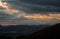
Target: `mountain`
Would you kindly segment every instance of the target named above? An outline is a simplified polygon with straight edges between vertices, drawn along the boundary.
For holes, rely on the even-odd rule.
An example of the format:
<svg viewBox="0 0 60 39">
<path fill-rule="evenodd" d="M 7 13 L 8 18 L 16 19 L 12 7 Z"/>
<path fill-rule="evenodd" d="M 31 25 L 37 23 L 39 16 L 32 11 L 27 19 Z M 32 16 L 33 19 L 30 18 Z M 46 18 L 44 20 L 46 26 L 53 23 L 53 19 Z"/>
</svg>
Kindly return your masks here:
<svg viewBox="0 0 60 39">
<path fill-rule="evenodd" d="M 56 39 L 59 38 L 60 36 L 59 36 L 60 35 L 60 23 L 54 25 L 40 29 L 38 31 L 34 32 L 33 33 L 29 35 L 28 33 L 25 33 L 25 34 L 28 34 L 28 35 L 22 35 L 23 33 L 22 34 L 19 32 L 19 33 L 2 33 L 2 34 L 0 33 L 0 38 L 4 37 L 3 39 Z M 28 28 L 28 29 L 30 28 L 30 29 L 32 29 L 31 26 L 28 26 L 27 28 L 26 27 L 23 28 L 24 29 L 24 28 L 27 29 Z M 16 27 L 18 27 L 20 29 L 20 27 L 22 27 L 22 26 L 19 26 L 19 27 L 18 26 L 13 26 L 13 27 L 15 27 L 16 30 Z M 10 26 L 11 27 L 7 26 L 8 29 L 9 30 L 9 28 L 12 28 L 12 26 Z M 0 28 L 2 29 L 1 27 L 3 27 L 3 26 L 0 26 Z M 6 27 L 4 27 L 5 29 Z M 41 25 L 40 28 L 41 28 Z M 37 28 L 37 26 L 36 27 Z M 9 28 L 8 28 L 9 27 Z M 29 28 L 28 27 L 29 27 Z M 34 29 L 34 28 L 33 29 Z M 7 30 L 7 29 L 6 29 Z M 1 30 L 0 30 L 1 31 Z M 32 31 L 33 31 L 33 30 Z"/>
<path fill-rule="evenodd" d="M 20 35 L 26 35 L 24 36 L 31 34 L 40 30 L 44 28 L 49 27 L 48 25 L 13 25 L 15 26 L 11 25 L 9 26 L 0 26 L 0 36 L 20 36 L 18 35 L 22 36 Z"/>
<path fill-rule="evenodd" d="M 59 23 L 57 24 L 56 24 L 52 26 L 39 31 L 32 34 L 27 37 L 29 39 L 35 39 L 33 38 L 38 39 L 55 39 L 60 38 L 60 23 Z"/>
</svg>

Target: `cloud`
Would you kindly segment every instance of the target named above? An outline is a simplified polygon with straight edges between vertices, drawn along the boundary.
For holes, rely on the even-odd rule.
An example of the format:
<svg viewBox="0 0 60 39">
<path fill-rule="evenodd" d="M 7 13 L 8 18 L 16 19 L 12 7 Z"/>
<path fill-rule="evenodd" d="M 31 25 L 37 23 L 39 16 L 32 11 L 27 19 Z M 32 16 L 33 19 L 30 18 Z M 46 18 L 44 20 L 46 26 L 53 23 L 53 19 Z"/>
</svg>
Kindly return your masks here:
<svg viewBox="0 0 60 39">
<path fill-rule="evenodd" d="M 14 19 L 14 16 L 12 15 L 7 14 L 4 12 L 5 13 L 1 12 L 0 13 L 1 17 L 0 15 L 0 21 L 3 20 L 7 20 Z"/>
<path fill-rule="evenodd" d="M 29 19 L 37 19 L 48 20 L 55 19 L 60 21 L 60 14 L 53 14 L 49 13 L 48 15 L 38 14 L 34 14 L 26 16 L 23 16 Z"/>
<path fill-rule="evenodd" d="M 11 24 L 24 25 L 33 25 L 46 24 L 52 24 L 60 22 L 60 17 L 59 19 L 60 15 L 60 7 L 53 6 L 45 5 L 40 5 L 28 3 L 15 0 L 18 2 L 16 3 L 15 1 L 10 3 L 11 2 L 6 2 L 8 6 L 6 6 L 6 4 L 1 7 L 0 8 L 1 8 L 0 11 L 0 24 Z M 5 7 L 4 8 L 4 6 L 5 6 Z M 2 7 L 3 7 L 3 8 L 2 9 Z"/>
<path fill-rule="evenodd" d="M 60 4 L 60 0 L 19 0 L 21 1 L 34 4 L 43 5 L 47 5 L 54 6 L 58 6 L 59 8 Z"/>
<path fill-rule="evenodd" d="M 0 24 L 10 24 L 23 25 L 34 25 L 45 24 L 43 25 L 47 24 L 51 25 L 49 24 L 59 23 L 60 21 L 60 17 L 59 19 L 60 15 L 58 14 L 45 14 L 47 15 L 43 14 L 29 14 L 25 16 L 26 15 L 24 15 L 20 17 L 16 17 L 12 15 L 4 14 L 4 16 L 0 18 Z M 40 17 L 41 15 L 42 19 Z M 3 15 L 2 13 L 1 15 Z M 31 16 L 32 16 L 32 17 L 31 18 Z M 38 16 L 38 17 L 37 18 L 37 16 Z M 2 20 L 4 21 L 1 21 Z"/>
</svg>

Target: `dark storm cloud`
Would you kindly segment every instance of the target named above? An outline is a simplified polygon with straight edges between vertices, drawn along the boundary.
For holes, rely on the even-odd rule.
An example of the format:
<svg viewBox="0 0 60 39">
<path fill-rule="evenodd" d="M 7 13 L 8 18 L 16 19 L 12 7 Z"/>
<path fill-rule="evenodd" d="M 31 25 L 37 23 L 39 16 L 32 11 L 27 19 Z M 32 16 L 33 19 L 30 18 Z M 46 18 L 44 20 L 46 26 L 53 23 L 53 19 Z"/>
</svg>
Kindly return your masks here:
<svg viewBox="0 0 60 39">
<path fill-rule="evenodd" d="M 30 3 L 42 5 L 46 5 L 57 6 L 59 7 L 60 5 L 60 0 L 20 0 L 28 3 Z"/>
<path fill-rule="evenodd" d="M 24 11 L 29 12 L 60 12 L 60 0 L 19 0 L 25 3 L 22 3 L 26 9 L 27 6 L 28 11 L 24 10 Z"/>
</svg>

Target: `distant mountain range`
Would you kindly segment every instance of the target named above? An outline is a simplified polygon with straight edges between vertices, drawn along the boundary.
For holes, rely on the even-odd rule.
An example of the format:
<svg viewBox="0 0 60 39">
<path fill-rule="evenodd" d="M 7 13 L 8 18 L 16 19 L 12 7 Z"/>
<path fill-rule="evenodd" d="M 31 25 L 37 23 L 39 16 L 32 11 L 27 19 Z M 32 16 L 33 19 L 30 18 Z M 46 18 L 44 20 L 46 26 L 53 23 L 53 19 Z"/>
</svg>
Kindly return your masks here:
<svg viewBox="0 0 60 39">
<path fill-rule="evenodd" d="M 7 34 L 10 36 L 14 36 L 14 34 L 18 35 L 16 34 L 21 35 L 28 35 L 38 31 L 39 30 L 43 29 L 44 28 L 49 27 L 49 25 L 15 25 L 3 26 L 0 25 L 0 33 L 3 33 L 1 34 L 0 35 L 7 33 L 5 34 Z M 10 33 L 11 34 L 9 34 L 9 33 Z M 7 36 L 8 35 L 6 35 L 6 36 Z"/>
<path fill-rule="evenodd" d="M 3 39 L 56 39 L 60 37 L 59 35 L 60 35 L 60 23 L 56 24 L 55 25 L 49 26 L 48 27 L 44 26 L 44 29 L 43 26 L 36 26 L 34 27 L 34 26 L 25 26 L 23 25 L 23 26 L 7 26 L 5 27 L 5 26 L 0 26 L 0 37 L 1 39 L 3 38 Z M 19 31 L 19 33 L 1 33 L 1 32 L 6 30 L 6 31 L 9 31 L 10 30 L 10 31 L 13 30 L 13 31 L 17 29 Z M 29 35 L 22 35 L 23 33 L 22 34 L 20 32 L 22 32 L 22 31 L 25 32 L 27 31 L 27 32 L 30 31 L 30 33 L 32 32 L 30 30 L 34 31 L 35 30 L 36 31 Z M 28 34 L 28 33 L 25 33 L 25 34 Z M 23 31 L 24 29 L 25 31 Z M 38 28 L 39 27 L 39 28 Z M 36 30 L 35 29 L 36 29 Z M 4 37 L 4 38 L 3 37 Z"/>
</svg>

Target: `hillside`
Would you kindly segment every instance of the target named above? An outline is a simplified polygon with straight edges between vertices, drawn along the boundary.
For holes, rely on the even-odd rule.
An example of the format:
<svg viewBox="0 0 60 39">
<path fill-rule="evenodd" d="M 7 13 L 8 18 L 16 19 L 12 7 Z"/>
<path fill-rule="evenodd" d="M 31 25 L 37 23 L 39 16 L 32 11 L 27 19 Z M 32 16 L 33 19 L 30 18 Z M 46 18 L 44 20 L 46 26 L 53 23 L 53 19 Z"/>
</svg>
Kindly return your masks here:
<svg viewBox="0 0 60 39">
<path fill-rule="evenodd" d="M 28 36 L 28 39 L 35 39 L 33 38 L 38 39 L 56 39 L 60 37 L 60 23 L 59 23 L 57 24 L 56 24 L 48 28 L 46 28 L 37 32 L 33 33 L 33 34 Z"/>
</svg>

